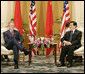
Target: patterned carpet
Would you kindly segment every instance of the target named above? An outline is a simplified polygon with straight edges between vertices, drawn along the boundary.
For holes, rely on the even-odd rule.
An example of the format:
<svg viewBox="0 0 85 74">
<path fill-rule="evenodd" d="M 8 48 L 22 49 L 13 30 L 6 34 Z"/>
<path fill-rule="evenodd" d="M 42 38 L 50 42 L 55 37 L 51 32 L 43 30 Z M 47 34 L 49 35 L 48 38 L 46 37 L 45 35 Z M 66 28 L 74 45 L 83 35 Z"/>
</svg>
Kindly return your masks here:
<svg viewBox="0 0 85 74">
<path fill-rule="evenodd" d="M 31 65 L 28 65 L 28 56 L 25 57 L 26 61 L 25 59 L 25 65 L 23 65 L 22 60 L 22 56 L 21 58 L 19 66 L 19 69 L 14 69 L 14 65 L 13 67 L 14 63 L 12 58 L 10 58 L 11 61 L 10 62 L 6 62 L 6 60 L 3 62 L 1 62 L 1 73 L 84 73 L 84 62 L 80 63 L 77 63 L 73 65 L 75 66 L 68 68 L 66 66 L 62 67 L 57 67 L 54 63 L 54 56 L 47 56 L 49 57 L 44 56 L 40 56 L 32 57 L 32 61 Z"/>
</svg>

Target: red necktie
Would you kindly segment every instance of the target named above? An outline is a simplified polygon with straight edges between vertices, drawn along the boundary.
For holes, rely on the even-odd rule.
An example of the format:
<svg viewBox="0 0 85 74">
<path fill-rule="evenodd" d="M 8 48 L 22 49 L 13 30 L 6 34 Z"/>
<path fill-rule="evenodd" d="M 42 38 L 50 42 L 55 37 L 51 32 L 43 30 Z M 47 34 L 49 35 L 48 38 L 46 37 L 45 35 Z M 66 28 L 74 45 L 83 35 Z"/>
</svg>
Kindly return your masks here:
<svg viewBox="0 0 85 74">
<path fill-rule="evenodd" d="M 12 36 L 14 36 L 13 31 L 11 32 Z"/>
</svg>

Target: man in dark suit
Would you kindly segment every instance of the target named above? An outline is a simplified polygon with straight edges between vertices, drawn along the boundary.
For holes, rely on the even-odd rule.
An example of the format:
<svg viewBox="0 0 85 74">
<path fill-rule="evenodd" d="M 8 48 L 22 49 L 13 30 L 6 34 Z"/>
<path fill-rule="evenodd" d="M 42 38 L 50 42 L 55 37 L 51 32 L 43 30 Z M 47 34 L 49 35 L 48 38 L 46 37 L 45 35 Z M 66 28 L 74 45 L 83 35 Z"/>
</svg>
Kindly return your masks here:
<svg viewBox="0 0 85 74">
<path fill-rule="evenodd" d="M 17 69 L 18 67 L 18 56 L 19 48 L 21 52 L 22 50 L 26 56 L 27 55 L 32 52 L 29 50 L 27 50 L 23 47 L 25 46 L 22 46 L 23 39 L 19 32 L 20 31 L 14 30 L 14 24 L 15 23 L 11 22 L 9 24 L 9 30 L 8 30 L 5 32 L 3 34 L 5 42 L 5 45 L 4 45 L 8 50 L 13 49 L 14 57 L 14 61 L 15 63 L 14 68 Z"/>
<path fill-rule="evenodd" d="M 81 47 L 81 42 L 82 32 L 76 29 L 77 25 L 78 24 L 74 21 L 70 21 L 72 22 L 69 22 L 67 26 L 69 27 L 70 31 L 67 31 L 64 36 L 65 37 L 61 38 L 61 42 L 64 44 L 61 49 L 60 60 L 60 64 L 57 66 L 65 66 L 65 58 L 67 54 L 67 67 L 71 67 L 72 65 L 73 58 L 72 60 L 73 56 L 74 50 L 79 49 L 77 48 Z"/>
</svg>

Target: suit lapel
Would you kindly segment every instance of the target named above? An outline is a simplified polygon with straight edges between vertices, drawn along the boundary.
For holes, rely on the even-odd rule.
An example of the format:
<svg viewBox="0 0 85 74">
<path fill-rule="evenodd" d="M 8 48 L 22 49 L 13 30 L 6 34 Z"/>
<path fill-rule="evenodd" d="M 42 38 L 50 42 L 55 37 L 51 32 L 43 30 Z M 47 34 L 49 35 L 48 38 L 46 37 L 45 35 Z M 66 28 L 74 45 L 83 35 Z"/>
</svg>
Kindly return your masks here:
<svg viewBox="0 0 85 74">
<path fill-rule="evenodd" d="M 75 38 L 77 30 L 75 29 L 74 33 L 72 37 L 72 39 Z"/>
<path fill-rule="evenodd" d="M 10 30 L 7 31 L 10 33 L 8 33 L 11 37 L 12 35 L 11 33 Z"/>
</svg>

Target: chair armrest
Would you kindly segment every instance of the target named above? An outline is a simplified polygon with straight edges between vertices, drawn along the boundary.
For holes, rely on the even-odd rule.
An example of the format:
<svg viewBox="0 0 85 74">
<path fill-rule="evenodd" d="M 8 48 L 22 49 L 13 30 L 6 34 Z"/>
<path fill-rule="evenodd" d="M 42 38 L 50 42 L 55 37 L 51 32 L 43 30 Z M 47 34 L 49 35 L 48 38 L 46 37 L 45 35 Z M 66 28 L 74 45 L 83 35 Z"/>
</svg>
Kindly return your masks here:
<svg viewBox="0 0 85 74">
<path fill-rule="evenodd" d="M 4 54 L 13 54 L 13 50 L 9 50 L 5 47 L 2 45 L 1 46 L 1 55 Z"/>
<path fill-rule="evenodd" d="M 84 53 L 84 46 L 82 46 L 73 52 L 75 53 L 73 54 L 77 54 Z"/>
</svg>

